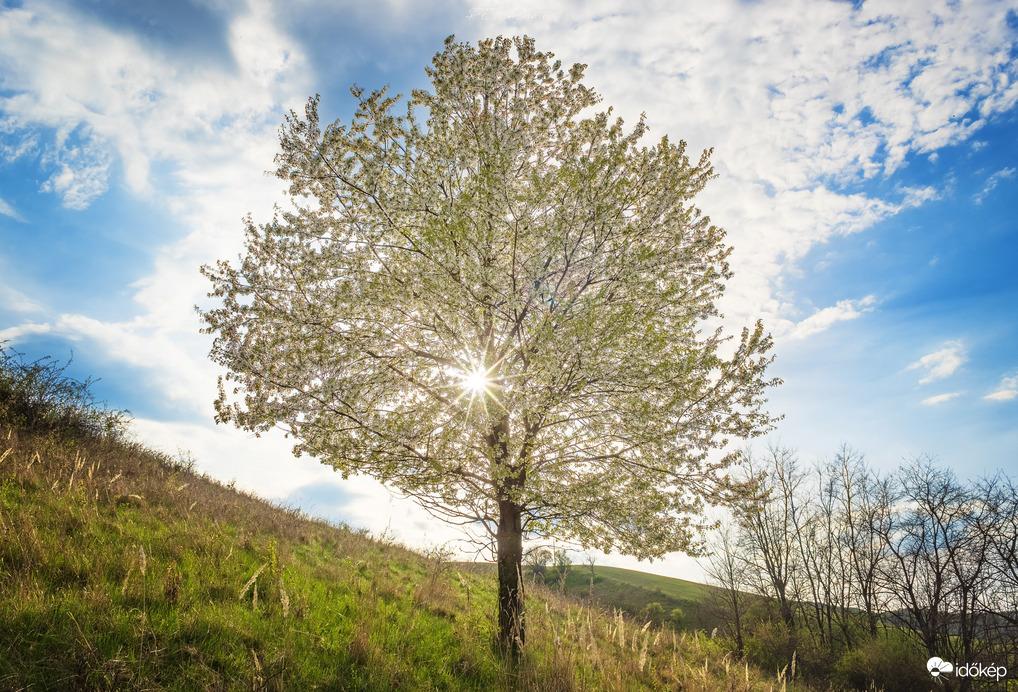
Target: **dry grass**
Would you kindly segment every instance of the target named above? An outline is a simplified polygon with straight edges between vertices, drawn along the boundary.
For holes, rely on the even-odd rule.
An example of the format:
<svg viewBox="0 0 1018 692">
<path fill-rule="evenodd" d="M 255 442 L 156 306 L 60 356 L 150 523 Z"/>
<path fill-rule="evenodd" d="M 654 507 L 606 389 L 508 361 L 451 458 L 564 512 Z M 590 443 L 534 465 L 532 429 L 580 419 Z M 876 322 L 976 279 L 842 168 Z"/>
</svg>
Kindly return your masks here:
<svg viewBox="0 0 1018 692">
<path fill-rule="evenodd" d="M 435 550 L 425 555 L 273 505 L 197 474 L 189 457 L 155 454 L 139 444 L 101 438 L 66 439 L 0 426 L 0 689 L 310 689 L 313 685 L 331 689 L 608 690 L 678 689 L 692 691 L 754 692 L 802 689 L 791 669 L 770 678 L 734 659 L 721 643 L 701 634 L 674 633 L 575 601 L 542 586 L 529 586 L 527 654 L 520 664 L 499 659 L 495 646 L 495 586 L 491 574 L 455 566 Z"/>
</svg>

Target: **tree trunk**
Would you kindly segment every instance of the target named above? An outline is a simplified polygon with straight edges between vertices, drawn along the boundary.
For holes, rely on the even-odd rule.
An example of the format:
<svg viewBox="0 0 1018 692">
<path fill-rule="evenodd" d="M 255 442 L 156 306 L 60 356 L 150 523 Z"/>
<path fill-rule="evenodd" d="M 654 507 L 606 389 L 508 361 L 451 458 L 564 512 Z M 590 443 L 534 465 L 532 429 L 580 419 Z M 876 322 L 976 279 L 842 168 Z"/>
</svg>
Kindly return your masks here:
<svg viewBox="0 0 1018 692">
<path fill-rule="evenodd" d="M 525 640 L 524 585 L 521 574 L 522 550 L 522 514 L 520 506 L 507 500 L 500 500 L 499 505 L 499 523 L 496 537 L 497 545 L 499 623 L 499 642 L 504 650 L 518 656 L 522 653 Z"/>
<path fill-rule="evenodd" d="M 741 597 L 735 593 L 734 598 L 735 607 L 734 608 L 734 618 L 737 652 L 740 657 L 744 654 L 744 645 L 742 629 L 740 605 L 737 599 Z"/>
</svg>

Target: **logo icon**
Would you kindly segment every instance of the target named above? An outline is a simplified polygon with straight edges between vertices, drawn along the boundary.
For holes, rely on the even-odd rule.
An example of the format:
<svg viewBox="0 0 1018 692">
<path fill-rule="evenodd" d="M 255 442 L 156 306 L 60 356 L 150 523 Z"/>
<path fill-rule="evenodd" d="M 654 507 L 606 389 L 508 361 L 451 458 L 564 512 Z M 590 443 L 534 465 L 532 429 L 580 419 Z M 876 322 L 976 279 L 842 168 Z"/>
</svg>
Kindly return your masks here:
<svg viewBox="0 0 1018 692">
<path fill-rule="evenodd" d="M 932 677 L 937 677 L 944 673 L 953 673 L 954 667 L 952 663 L 945 661 L 938 657 L 931 657 L 927 663 L 927 668 Z"/>
</svg>

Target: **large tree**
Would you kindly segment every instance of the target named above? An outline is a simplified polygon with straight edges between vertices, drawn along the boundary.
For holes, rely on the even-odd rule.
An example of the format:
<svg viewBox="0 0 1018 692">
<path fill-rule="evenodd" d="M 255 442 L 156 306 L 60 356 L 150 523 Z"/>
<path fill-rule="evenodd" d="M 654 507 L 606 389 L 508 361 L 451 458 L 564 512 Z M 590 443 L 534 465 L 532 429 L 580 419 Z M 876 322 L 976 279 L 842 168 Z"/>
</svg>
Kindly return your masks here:
<svg viewBox="0 0 1018 692">
<path fill-rule="evenodd" d="M 770 340 L 759 323 L 727 347 L 720 327 L 703 330 L 730 275 L 723 232 L 689 202 L 714 174 L 707 152 L 691 164 L 683 142 L 638 146 L 647 128 L 642 120 L 629 132 L 607 112 L 580 117 L 601 99 L 581 82 L 585 65 L 576 64 L 566 73 L 528 38 L 484 40 L 476 48 L 450 39 L 427 71 L 433 90 L 414 90 L 403 115 L 394 111 L 401 97 L 352 89 L 360 105 L 350 125 L 319 126 L 318 97 L 309 100 L 303 117 L 291 112 L 281 131 L 277 175 L 289 183 L 293 207 L 262 226 L 247 221 L 245 257 L 202 269 L 221 303 L 201 315 L 215 340 L 211 357 L 230 371 L 220 383 L 217 418 L 256 432 L 280 425 L 298 441 L 294 451 L 314 455 L 343 473 L 367 473 L 448 520 L 484 528 L 498 560 L 500 641 L 518 651 L 524 640 L 521 565 L 523 537 L 553 535 L 606 551 L 617 549 L 645 559 L 700 547 L 703 505 L 733 502 L 746 490 L 725 473 L 737 457 L 726 442 L 759 434 L 773 421 L 762 409 Z"/>
</svg>

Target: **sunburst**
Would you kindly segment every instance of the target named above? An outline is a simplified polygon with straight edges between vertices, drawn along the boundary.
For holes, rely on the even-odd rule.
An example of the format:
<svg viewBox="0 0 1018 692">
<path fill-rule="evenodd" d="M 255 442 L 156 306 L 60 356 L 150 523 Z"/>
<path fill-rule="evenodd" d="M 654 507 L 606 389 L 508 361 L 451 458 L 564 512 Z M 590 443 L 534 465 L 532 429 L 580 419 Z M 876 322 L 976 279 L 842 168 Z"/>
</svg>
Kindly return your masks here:
<svg viewBox="0 0 1018 692">
<path fill-rule="evenodd" d="M 474 396 L 479 396 L 486 392 L 493 384 L 487 372 L 484 367 L 480 365 L 462 375 L 462 385 L 467 392 Z"/>
</svg>

